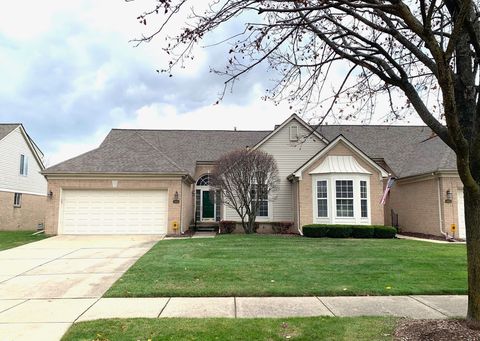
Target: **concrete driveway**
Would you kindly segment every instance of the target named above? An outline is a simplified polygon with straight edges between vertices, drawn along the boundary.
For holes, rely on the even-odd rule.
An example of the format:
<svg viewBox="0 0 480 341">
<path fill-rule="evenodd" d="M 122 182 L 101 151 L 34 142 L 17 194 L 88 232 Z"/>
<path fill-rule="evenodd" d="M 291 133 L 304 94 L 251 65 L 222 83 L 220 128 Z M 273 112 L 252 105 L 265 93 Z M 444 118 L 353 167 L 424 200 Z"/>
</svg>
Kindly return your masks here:
<svg viewBox="0 0 480 341">
<path fill-rule="evenodd" d="M 157 242 L 164 236 L 128 236 L 58 236 L 0 252 L 0 340 L 29 340 L 33 338 L 39 340 L 58 340 L 74 320 L 98 300 L 119 277 Z"/>
</svg>

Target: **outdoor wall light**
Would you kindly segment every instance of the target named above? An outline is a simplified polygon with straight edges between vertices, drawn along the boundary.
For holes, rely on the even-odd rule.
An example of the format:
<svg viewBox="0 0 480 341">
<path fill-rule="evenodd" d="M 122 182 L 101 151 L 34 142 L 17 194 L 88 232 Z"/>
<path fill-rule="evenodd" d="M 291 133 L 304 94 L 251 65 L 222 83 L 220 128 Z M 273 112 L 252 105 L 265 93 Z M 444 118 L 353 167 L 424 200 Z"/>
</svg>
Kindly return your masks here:
<svg viewBox="0 0 480 341">
<path fill-rule="evenodd" d="M 451 190 L 447 190 L 446 193 L 446 198 L 445 202 L 447 203 L 451 203 L 453 198 L 453 196 Z"/>
<path fill-rule="evenodd" d="M 51 191 L 49 191 L 47 195 L 49 199 L 52 199 L 53 195 L 53 192 Z"/>
<path fill-rule="evenodd" d="M 177 190 L 174 195 L 173 202 L 174 203 L 179 203 L 179 194 Z"/>
</svg>

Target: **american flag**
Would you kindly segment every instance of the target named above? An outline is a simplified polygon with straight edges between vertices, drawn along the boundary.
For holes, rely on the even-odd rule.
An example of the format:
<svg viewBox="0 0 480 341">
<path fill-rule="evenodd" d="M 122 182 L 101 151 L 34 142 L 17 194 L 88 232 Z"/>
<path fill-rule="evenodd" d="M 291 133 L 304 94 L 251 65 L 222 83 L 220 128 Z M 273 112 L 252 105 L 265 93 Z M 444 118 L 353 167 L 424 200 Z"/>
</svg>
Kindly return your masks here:
<svg viewBox="0 0 480 341">
<path fill-rule="evenodd" d="M 393 187 L 395 180 L 395 178 L 393 177 L 389 177 L 387 183 L 387 184 L 385 188 L 384 193 L 380 202 L 384 206 L 389 192 L 392 187 Z"/>
</svg>

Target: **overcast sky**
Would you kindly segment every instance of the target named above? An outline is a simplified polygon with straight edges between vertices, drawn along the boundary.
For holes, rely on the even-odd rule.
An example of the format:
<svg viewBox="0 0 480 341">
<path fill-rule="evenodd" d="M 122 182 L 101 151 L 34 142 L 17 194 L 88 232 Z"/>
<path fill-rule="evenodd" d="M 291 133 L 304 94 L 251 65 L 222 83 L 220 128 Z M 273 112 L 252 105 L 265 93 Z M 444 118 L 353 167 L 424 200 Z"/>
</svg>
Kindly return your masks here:
<svg viewBox="0 0 480 341">
<path fill-rule="evenodd" d="M 286 104 L 278 106 L 260 99 L 271 78 L 267 70 L 261 68 L 243 78 L 219 105 L 214 105 L 223 86 L 223 79 L 209 72 L 211 66 L 219 68 L 226 62 L 227 46 L 205 49 L 199 48 L 194 62 L 170 78 L 156 73 L 165 58 L 160 49 L 161 40 L 135 48 L 129 40 L 138 36 L 146 29 L 136 21 L 136 16 L 148 8 L 152 1 L 146 0 L 127 2 L 120 0 L 47 0 L 49 1 L 1 2 L 0 7 L 0 122 L 21 122 L 46 155 L 47 164 L 51 165 L 96 147 L 111 128 L 186 129 L 271 129 L 291 115 Z"/>
</svg>

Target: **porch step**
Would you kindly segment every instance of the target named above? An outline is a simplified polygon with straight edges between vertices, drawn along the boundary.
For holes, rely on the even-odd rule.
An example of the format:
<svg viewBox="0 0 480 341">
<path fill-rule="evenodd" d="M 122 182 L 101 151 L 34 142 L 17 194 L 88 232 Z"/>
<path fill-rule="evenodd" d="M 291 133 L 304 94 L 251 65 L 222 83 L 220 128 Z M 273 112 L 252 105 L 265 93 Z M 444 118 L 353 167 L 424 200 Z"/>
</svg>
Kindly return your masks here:
<svg viewBox="0 0 480 341">
<path fill-rule="evenodd" d="M 217 232 L 218 230 L 218 223 L 197 223 L 196 225 L 194 224 L 190 225 L 190 229 L 193 231 L 204 232 Z"/>
</svg>

